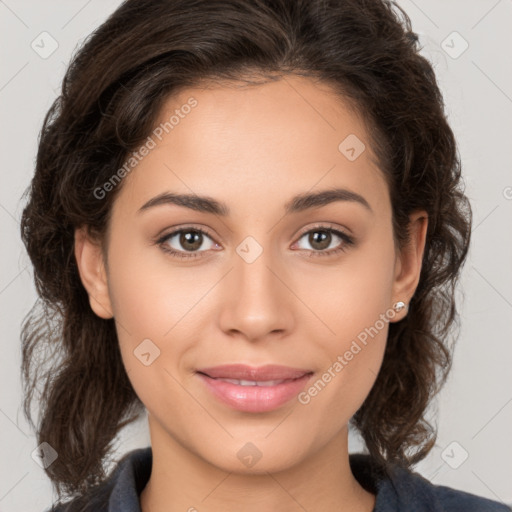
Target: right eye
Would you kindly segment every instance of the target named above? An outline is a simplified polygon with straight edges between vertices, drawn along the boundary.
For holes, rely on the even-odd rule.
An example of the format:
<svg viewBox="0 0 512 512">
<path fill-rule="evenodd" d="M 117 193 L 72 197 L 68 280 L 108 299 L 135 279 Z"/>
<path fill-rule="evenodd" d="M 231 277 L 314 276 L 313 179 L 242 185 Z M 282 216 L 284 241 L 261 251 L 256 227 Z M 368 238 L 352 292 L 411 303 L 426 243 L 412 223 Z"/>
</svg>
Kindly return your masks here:
<svg viewBox="0 0 512 512">
<path fill-rule="evenodd" d="M 186 228 L 181 228 L 163 236 L 156 243 L 166 252 L 177 258 L 196 258 L 201 256 L 200 253 L 206 250 L 199 251 L 198 249 L 203 245 L 206 236 L 211 241 L 213 246 L 218 246 L 206 231 L 201 228 L 193 227 Z M 211 249 L 213 247 L 211 246 L 205 250 Z"/>
</svg>

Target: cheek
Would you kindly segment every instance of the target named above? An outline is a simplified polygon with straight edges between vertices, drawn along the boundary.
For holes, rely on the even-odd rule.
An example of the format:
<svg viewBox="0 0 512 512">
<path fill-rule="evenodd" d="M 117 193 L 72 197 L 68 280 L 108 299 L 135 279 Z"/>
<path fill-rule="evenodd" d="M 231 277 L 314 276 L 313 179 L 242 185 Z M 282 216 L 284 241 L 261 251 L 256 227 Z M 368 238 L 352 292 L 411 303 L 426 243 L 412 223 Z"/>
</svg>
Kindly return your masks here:
<svg viewBox="0 0 512 512">
<path fill-rule="evenodd" d="M 163 340 L 179 321 L 188 313 L 207 291 L 210 281 L 201 278 L 195 270 L 184 271 L 172 266 L 160 249 L 153 246 L 141 248 L 142 243 L 128 245 L 112 240 L 110 258 L 109 287 L 113 310 L 116 320 L 135 338 L 153 337 L 157 340 Z"/>
<path fill-rule="evenodd" d="M 178 394 L 180 389 L 173 387 L 175 371 L 172 362 L 180 359 L 182 353 L 187 350 L 187 337 L 185 333 L 188 318 L 193 302 L 197 302 L 199 293 L 183 275 L 165 266 L 165 258 L 154 258 L 154 253 L 159 249 L 152 247 L 148 248 L 132 247 L 118 240 L 112 240 L 109 255 L 109 288 L 123 363 L 134 390 L 146 407 L 161 401 L 166 394 Z M 173 339 L 180 338 L 180 344 L 173 343 Z"/>
<path fill-rule="evenodd" d="M 346 424 L 360 407 L 368 395 L 378 375 L 384 355 L 389 325 L 389 320 L 379 318 L 383 311 L 377 309 L 372 312 L 368 310 L 364 315 L 340 316 L 334 327 L 336 335 L 325 339 L 323 349 L 325 357 L 323 367 L 299 397 L 299 402 L 307 407 L 312 407 L 311 417 L 322 418 L 333 432 L 341 425 Z"/>
<path fill-rule="evenodd" d="M 121 352 L 125 368 L 139 396 L 158 387 L 165 390 L 173 382 L 165 370 L 175 373 L 184 356 L 197 344 L 197 328 L 205 314 L 205 306 L 210 299 L 209 292 L 216 281 L 212 275 L 212 270 L 201 269 L 200 267 L 185 269 L 172 264 L 157 247 L 141 247 L 142 243 L 131 243 L 128 237 L 113 239 L 109 253 L 109 288 Z M 152 362 L 148 367 L 144 366 L 144 357 Z M 150 356 L 141 356 L 149 352 Z"/>
<path fill-rule="evenodd" d="M 369 237 L 363 245 L 347 253 L 339 263 L 328 268 L 320 266 L 306 268 L 300 273 L 296 288 L 314 313 L 324 323 L 322 330 L 332 341 L 332 347 L 338 349 L 343 347 L 361 332 L 375 324 L 379 319 L 381 314 L 388 312 L 391 305 L 395 260 L 395 255 L 390 232 L 389 236 Z"/>
<path fill-rule="evenodd" d="M 362 248 L 336 268 L 328 273 L 318 272 L 313 280 L 311 273 L 303 287 L 303 292 L 315 306 L 315 312 L 322 321 L 321 329 L 324 334 L 320 337 L 324 359 L 322 371 L 303 397 L 303 402 L 317 403 L 317 407 L 324 409 L 326 415 L 347 420 L 360 406 L 368 394 L 378 374 L 384 354 L 390 322 L 394 316 L 391 300 L 395 258 L 391 235 Z M 318 321 L 310 323 L 318 327 Z M 309 336 L 315 335 L 312 328 Z"/>
</svg>

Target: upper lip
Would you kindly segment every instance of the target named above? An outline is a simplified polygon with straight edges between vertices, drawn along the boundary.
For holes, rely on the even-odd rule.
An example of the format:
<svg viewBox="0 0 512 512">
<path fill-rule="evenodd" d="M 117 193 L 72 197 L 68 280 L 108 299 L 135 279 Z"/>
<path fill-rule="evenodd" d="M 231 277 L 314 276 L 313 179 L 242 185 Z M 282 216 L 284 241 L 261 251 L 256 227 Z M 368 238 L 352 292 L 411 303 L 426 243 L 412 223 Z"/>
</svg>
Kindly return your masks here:
<svg viewBox="0 0 512 512">
<path fill-rule="evenodd" d="M 312 371 L 307 369 L 301 369 L 278 365 L 266 365 L 258 367 L 253 367 L 242 364 L 228 364 L 219 366 L 198 369 L 197 371 L 213 378 L 220 378 L 241 380 L 258 381 L 283 380 L 299 378 L 307 374 L 312 373 Z"/>
</svg>

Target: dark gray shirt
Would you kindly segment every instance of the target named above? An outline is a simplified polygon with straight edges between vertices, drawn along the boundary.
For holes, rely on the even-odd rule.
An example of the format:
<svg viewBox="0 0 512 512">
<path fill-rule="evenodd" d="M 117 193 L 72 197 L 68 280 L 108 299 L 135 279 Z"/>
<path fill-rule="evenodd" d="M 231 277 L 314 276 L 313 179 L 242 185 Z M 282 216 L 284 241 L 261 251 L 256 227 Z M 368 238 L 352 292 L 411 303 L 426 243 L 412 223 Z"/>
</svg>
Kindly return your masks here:
<svg viewBox="0 0 512 512">
<path fill-rule="evenodd" d="M 434 485 L 417 473 L 394 465 L 388 477 L 376 469 L 369 455 L 361 454 L 351 454 L 349 459 L 352 472 L 362 487 L 376 495 L 376 503 L 373 512 L 508 512 L 512 510 L 504 504 L 445 486 Z M 139 500 L 139 496 L 149 479 L 152 465 L 152 451 L 149 447 L 131 451 L 120 460 L 111 476 L 87 497 L 77 498 L 64 505 L 60 505 L 47 511 L 62 512 L 86 511 L 97 512 L 141 512 Z"/>
</svg>

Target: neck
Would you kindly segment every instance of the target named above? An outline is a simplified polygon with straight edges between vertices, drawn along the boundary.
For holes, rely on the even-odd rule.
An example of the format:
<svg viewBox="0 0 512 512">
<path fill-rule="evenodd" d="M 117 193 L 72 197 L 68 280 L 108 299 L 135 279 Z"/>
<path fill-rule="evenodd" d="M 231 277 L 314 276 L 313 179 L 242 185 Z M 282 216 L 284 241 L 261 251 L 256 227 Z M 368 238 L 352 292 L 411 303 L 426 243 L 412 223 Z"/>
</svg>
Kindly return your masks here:
<svg viewBox="0 0 512 512">
<path fill-rule="evenodd" d="M 151 476 L 140 497 L 141 512 L 212 512 L 221 510 L 225 512 L 239 511 L 242 503 L 244 512 L 260 512 L 264 510 L 286 512 L 295 512 L 300 509 L 312 512 L 336 511 L 341 512 L 372 512 L 375 504 L 375 496 L 367 491 L 357 482 L 350 469 L 348 450 L 348 428 L 342 431 L 312 457 L 286 469 L 278 472 L 240 473 L 226 471 L 210 463 L 180 444 L 149 417 L 153 458 Z"/>
</svg>

